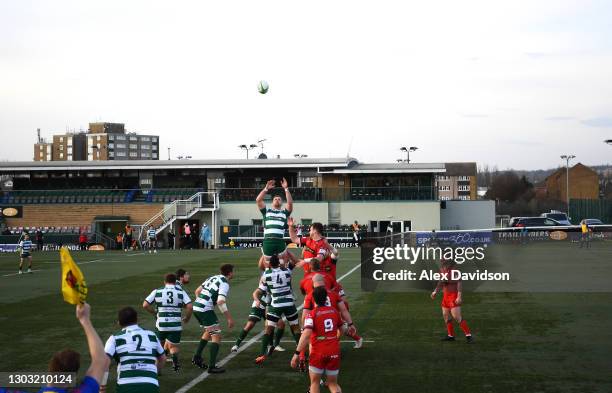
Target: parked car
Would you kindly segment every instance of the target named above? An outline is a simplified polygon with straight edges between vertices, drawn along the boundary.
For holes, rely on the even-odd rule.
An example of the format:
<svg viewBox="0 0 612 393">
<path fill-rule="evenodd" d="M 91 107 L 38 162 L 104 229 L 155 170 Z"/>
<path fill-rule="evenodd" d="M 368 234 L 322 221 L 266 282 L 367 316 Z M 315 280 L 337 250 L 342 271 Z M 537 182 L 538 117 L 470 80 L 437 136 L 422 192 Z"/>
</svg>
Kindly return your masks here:
<svg viewBox="0 0 612 393">
<path fill-rule="evenodd" d="M 584 222 L 587 226 L 598 225 L 604 225 L 602 221 L 598 219 L 583 219 L 582 221 L 581 219 L 580 225 L 584 224 Z"/>
<path fill-rule="evenodd" d="M 553 219 L 544 217 L 512 217 L 509 222 L 509 227 L 534 227 L 557 226 L 564 226 L 567 224 L 563 224 Z"/>
<path fill-rule="evenodd" d="M 563 225 L 572 225 L 566 213 L 554 210 L 549 211 L 551 212 L 541 214 L 540 217 L 543 217 L 555 220 Z"/>
</svg>

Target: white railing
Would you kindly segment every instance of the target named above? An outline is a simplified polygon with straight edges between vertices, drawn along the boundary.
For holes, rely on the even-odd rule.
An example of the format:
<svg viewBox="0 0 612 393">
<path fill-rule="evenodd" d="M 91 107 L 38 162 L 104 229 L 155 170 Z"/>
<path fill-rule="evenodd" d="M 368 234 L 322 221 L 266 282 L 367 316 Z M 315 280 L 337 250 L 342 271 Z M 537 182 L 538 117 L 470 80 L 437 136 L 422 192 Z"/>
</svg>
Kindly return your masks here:
<svg viewBox="0 0 612 393">
<path fill-rule="evenodd" d="M 219 196 L 218 192 L 212 191 L 203 191 L 195 194 L 189 198 L 184 200 L 176 200 L 166 206 L 161 210 L 140 226 L 140 232 L 138 236 L 140 241 L 151 225 L 155 228 L 157 235 L 178 218 L 188 218 L 202 209 L 215 210 L 219 210 Z M 155 225 L 160 220 L 162 221 L 161 225 Z"/>
</svg>

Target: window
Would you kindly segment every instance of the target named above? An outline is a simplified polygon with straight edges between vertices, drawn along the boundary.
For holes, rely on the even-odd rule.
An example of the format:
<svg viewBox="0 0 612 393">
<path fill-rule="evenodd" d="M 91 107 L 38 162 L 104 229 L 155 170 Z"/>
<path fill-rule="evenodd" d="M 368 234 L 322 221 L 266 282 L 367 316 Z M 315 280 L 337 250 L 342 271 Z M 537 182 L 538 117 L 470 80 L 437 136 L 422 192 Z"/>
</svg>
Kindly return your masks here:
<svg viewBox="0 0 612 393">
<path fill-rule="evenodd" d="M 151 154 L 147 152 L 142 152 L 141 155 L 142 158 L 150 158 L 151 156 Z"/>
<path fill-rule="evenodd" d="M 136 144 L 129 144 L 129 148 L 132 149 L 138 149 L 138 145 Z"/>
<path fill-rule="evenodd" d="M 109 157 L 110 158 L 114 157 L 114 153 L 115 152 L 111 151 L 108 153 Z"/>
<path fill-rule="evenodd" d="M 158 140 L 158 138 L 157 137 L 153 137 L 152 140 L 152 142 L 156 143 Z"/>
<path fill-rule="evenodd" d="M 116 139 L 119 140 L 124 141 L 126 140 L 126 136 L 124 135 L 117 135 Z"/>
<path fill-rule="evenodd" d="M 59 150 L 62 151 L 64 150 L 64 145 L 59 145 Z"/>
<path fill-rule="evenodd" d="M 157 153 L 153 153 L 152 156 L 152 158 L 156 158 L 155 159 L 158 157 Z"/>
<path fill-rule="evenodd" d="M 444 181 L 449 180 L 449 176 L 441 175 L 442 176 L 438 176 L 438 180 L 440 181 Z"/>
<path fill-rule="evenodd" d="M 59 142 L 62 143 L 63 143 L 64 138 L 63 137 L 59 137 Z"/>
<path fill-rule="evenodd" d="M 458 180 L 461 181 L 468 181 L 470 180 L 470 176 L 459 176 Z"/>
<path fill-rule="evenodd" d="M 153 151 L 157 151 L 158 147 L 157 145 L 152 145 L 152 149 Z"/>
<path fill-rule="evenodd" d="M 439 199 L 444 201 L 449 200 L 450 200 L 450 197 L 448 196 L 441 196 Z"/>
<path fill-rule="evenodd" d="M 130 157 L 138 157 L 138 152 L 131 151 L 129 154 Z"/>
<path fill-rule="evenodd" d="M 448 185 L 444 186 L 439 186 L 439 191 L 450 191 L 450 186 Z"/>
<path fill-rule="evenodd" d="M 117 149 L 124 149 L 126 148 L 126 144 L 122 143 L 119 143 L 116 145 Z"/>
<path fill-rule="evenodd" d="M 143 144 L 145 145 L 141 145 L 141 149 L 144 150 L 150 150 L 151 145 L 150 147 L 150 145 Z"/>
<path fill-rule="evenodd" d="M 116 155 L 118 157 L 125 157 L 126 155 L 126 153 L 124 152 L 117 152 Z"/>
<path fill-rule="evenodd" d="M 468 191 L 470 190 L 470 186 L 465 185 L 461 185 L 459 186 L 458 187 L 458 191 Z"/>
<path fill-rule="evenodd" d="M 304 187 L 312 187 L 314 184 L 314 177 L 310 177 L 310 176 L 308 177 L 302 177 L 301 180 L 301 186 Z"/>
<path fill-rule="evenodd" d="M 114 134 L 113 136 L 112 134 L 108 136 L 108 140 L 110 141 L 114 141 Z"/>
<path fill-rule="evenodd" d="M 64 155 L 61 151 L 59 154 L 59 158 L 62 159 L 64 158 Z"/>
<path fill-rule="evenodd" d="M 142 136 L 141 138 L 141 142 L 148 142 L 150 141 L 150 137 L 146 136 Z"/>
<path fill-rule="evenodd" d="M 221 185 L 225 184 L 225 178 L 216 178 L 214 179 L 215 185 Z"/>
<path fill-rule="evenodd" d="M 136 136 L 130 136 L 129 140 L 132 141 L 138 141 L 138 137 Z"/>
<path fill-rule="evenodd" d="M 108 148 L 110 149 L 114 149 L 114 143 L 109 143 Z"/>
</svg>

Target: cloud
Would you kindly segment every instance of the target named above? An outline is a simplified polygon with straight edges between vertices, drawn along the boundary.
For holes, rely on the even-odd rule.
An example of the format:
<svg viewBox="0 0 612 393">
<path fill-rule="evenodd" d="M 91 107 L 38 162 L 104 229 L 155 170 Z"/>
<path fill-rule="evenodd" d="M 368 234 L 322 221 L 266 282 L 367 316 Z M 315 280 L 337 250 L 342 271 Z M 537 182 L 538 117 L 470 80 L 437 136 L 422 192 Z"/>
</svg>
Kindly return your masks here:
<svg viewBox="0 0 612 393">
<path fill-rule="evenodd" d="M 564 121 L 573 120 L 574 118 L 575 117 L 567 116 L 554 116 L 546 118 L 546 120 L 551 121 Z"/>
<path fill-rule="evenodd" d="M 581 121 L 581 123 L 587 126 L 593 127 L 604 128 L 612 128 L 612 117 L 599 117 L 597 118 L 592 118 Z"/>
<path fill-rule="evenodd" d="M 462 117 L 467 118 L 487 118 L 490 116 L 486 114 L 471 113 L 473 114 L 462 114 Z"/>
<path fill-rule="evenodd" d="M 530 58 L 533 59 L 538 59 L 553 56 L 551 53 L 539 52 L 526 52 L 525 55 Z"/>
</svg>

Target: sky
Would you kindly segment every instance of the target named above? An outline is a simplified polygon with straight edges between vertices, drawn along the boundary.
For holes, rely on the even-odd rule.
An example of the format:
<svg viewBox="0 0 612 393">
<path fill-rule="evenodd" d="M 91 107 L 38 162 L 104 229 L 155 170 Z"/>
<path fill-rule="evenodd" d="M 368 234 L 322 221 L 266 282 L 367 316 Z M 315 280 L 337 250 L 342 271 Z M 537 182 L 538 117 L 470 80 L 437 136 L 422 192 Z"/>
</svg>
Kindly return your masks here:
<svg viewBox="0 0 612 393">
<path fill-rule="evenodd" d="M 0 0 L 0 160 L 32 161 L 37 127 L 45 138 L 69 130 L 86 130 L 90 121 L 124 122 L 128 131 L 160 135 L 161 157 L 185 155 L 203 159 L 246 157 L 237 146 L 264 139 L 267 156 L 352 157 L 368 163 L 392 162 L 403 157 L 400 146 L 417 146 L 412 162 L 474 161 L 501 169 L 535 169 L 561 166 L 560 154 L 574 154 L 585 165 L 612 164 L 612 147 L 602 142 L 612 137 L 612 1 L 407 1 L 313 0 L 306 2 L 285 1 L 164 1 L 142 0 L 66 1 Z M 266 96 L 256 92 L 259 79 L 269 81 L 270 89 Z"/>
</svg>

